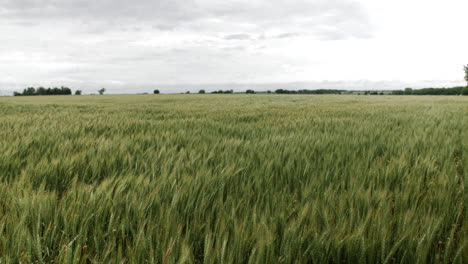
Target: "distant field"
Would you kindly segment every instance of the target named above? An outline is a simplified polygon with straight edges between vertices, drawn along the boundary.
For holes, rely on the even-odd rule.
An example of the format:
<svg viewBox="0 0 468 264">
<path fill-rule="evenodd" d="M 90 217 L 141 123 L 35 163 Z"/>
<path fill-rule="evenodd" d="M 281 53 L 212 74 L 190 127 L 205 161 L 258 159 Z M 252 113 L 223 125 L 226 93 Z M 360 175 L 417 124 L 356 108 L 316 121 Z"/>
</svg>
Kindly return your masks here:
<svg viewBox="0 0 468 264">
<path fill-rule="evenodd" d="M 468 263 L 466 192 L 468 169 L 468 97 L 421 96 L 293 95 L 127 95 L 23 97 L 0 97 L 0 263 L 327 263 Z"/>
</svg>

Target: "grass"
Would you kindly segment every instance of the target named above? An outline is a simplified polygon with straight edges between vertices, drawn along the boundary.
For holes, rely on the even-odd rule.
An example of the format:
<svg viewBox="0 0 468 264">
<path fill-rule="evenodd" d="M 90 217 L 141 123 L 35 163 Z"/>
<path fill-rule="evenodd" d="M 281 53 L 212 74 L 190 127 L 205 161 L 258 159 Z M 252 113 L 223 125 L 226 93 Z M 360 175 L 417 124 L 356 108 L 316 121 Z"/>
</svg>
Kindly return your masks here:
<svg viewBox="0 0 468 264">
<path fill-rule="evenodd" d="M 468 156 L 468 97 L 395 96 L 219 95 L 107 95 L 102 96 L 0 97 L 0 263 L 461 263 L 468 260 L 466 195 Z"/>
</svg>

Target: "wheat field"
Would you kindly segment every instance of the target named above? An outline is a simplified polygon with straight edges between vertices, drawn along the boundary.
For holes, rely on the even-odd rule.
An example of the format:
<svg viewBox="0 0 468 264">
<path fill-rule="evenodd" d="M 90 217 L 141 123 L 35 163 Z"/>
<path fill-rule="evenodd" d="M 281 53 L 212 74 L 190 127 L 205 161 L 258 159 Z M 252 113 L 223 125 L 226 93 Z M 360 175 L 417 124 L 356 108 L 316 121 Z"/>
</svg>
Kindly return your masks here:
<svg viewBox="0 0 468 264">
<path fill-rule="evenodd" d="M 468 263 L 466 193 L 468 169 L 468 97 L 446 96 L 268 95 L 124 95 L 76 96 L 0 97 L 0 263 L 314 263 Z"/>
</svg>

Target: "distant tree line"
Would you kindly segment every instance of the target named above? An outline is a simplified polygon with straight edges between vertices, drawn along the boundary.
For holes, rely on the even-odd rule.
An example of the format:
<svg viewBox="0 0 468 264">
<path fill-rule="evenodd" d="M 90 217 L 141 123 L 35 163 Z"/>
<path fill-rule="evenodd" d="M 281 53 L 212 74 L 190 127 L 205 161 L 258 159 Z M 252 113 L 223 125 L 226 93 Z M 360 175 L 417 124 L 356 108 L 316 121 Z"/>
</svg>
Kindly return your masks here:
<svg viewBox="0 0 468 264">
<path fill-rule="evenodd" d="M 210 93 L 215 94 L 231 94 L 235 91 L 231 90 L 223 90 L 225 91 L 221 90 L 217 90 L 219 91 L 214 91 Z"/>
<path fill-rule="evenodd" d="M 292 90 L 278 89 L 274 92 L 277 94 L 340 94 L 347 91 L 344 90 L 339 90 L 327 89 L 309 90 L 304 89 L 302 90 Z"/>
<path fill-rule="evenodd" d="M 31 87 L 24 89 L 22 93 L 18 92 L 14 92 L 14 96 L 27 96 L 48 95 L 71 95 L 72 93 L 71 89 L 67 87 L 62 86 L 61 88 L 53 87 L 55 88 L 47 88 L 41 87 L 37 88 Z M 79 93 L 81 94 L 81 90 Z"/>
<path fill-rule="evenodd" d="M 403 90 L 398 90 L 392 91 L 392 95 L 468 95 L 468 87 L 464 87 L 460 86 L 461 87 L 443 88 L 428 88 L 418 89 L 406 88 Z"/>
<path fill-rule="evenodd" d="M 373 91 L 364 91 L 364 95 L 384 95 L 384 94 L 383 92 Z"/>
</svg>

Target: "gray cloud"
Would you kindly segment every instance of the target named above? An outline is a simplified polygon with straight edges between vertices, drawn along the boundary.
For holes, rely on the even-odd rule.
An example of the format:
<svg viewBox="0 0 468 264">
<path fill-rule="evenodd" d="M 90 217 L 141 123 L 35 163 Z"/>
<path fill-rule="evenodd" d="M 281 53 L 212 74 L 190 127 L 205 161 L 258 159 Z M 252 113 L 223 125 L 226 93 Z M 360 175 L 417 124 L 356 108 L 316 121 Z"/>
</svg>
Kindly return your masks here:
<svg viewBox="0 0 468 264">
<path fill-rule="evenodd" d="M 274 38 L 280 38 L 278 39 L 286 38 L 290 38 L 299 36 L 299 34 L 295 33 L 284 33 L 274 36 Z"/>
<path fill-rule="evenodd" d="M 227 40 L 246 40 L 251 39 L 251 36 L 248 34 L 232 34 L 224 36 L 224 39 Z"/>
<path fill-rule="evenodd" d="M 65 20 L 82 21 L 89 24 L 106 22 L 110 25 L 117 27 L 139 22 L 150 23 L 152 27 L 161 30 L 173 30 L 177 28 L 187 28 L 199 31 L 210 31 L 214 20 L 228 27 L 220 27 L 224 30 L 229 31 L 231 27 L 244 27 L 256 32 L 290 27 L 294 27 L 304 31 L 313 33 L 323 25 L 327 25 L 334 36 L 336 31 L 342 32 L 343 37 L 361 37 L 363 31 L 370 35 L 372 30 L 366 14 L 358 3 L 352 0 L 259 0 L 255 1 L 239 0 L 224 1 L 212 0 L 134 0 L 130 2 L 126 0 L 16 0 L 0 0 L 0 8 L 3 18 L 13 18 L 20 21 L 26 26 L 28 22 L 37 22 L 47 20 Z M 205 21 L 208 25 L 200 26 Z M 325 34 L 322 29 L 321 34 Z"/>
<path fill-rule="evenodd" d="M 27 85 L 120 85 L 142 83 L 185 83 L 228 82 L 239 80 L 254 82 L 276 78 L 286 73 L 288 79 L 296 78 L 294 74 L 311 63 L 302 58 L 305 52 L 310 53 L 308 48 L 301 52 L 291 46 L 293 41 L 299 47 L 303 40 L 335 40 L 353 38 L 361 39 L 372 35 L 373 31 L 366 13 L 361 5 L 353 0 L 132 0 L 0 0 L 0 31 L 2 38 L 0 49 L 0 73 L 0 82 L 8 83 L 8 87 Z"/>
</svg>

